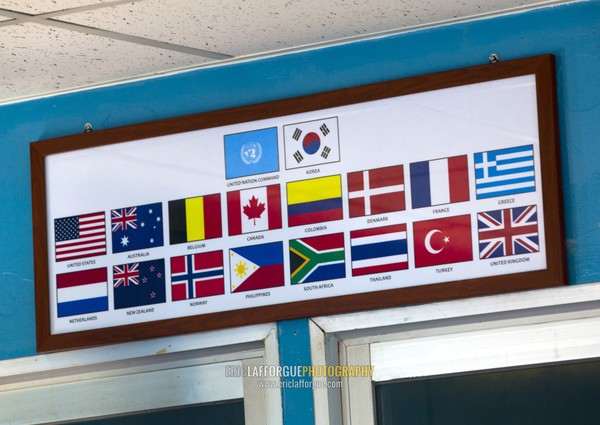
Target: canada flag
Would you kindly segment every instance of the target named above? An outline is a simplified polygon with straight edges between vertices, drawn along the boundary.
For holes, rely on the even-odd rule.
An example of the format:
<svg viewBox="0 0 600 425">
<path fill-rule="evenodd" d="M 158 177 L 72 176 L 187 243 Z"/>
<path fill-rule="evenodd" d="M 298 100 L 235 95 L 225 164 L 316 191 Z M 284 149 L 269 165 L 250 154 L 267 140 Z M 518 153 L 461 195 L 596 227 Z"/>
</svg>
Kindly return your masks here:
<svg viewBox="0 0 600 425">
<path fill-rule="evenodd" d="M 231 236 L 248 233 L 282 228 L 280 190 L 280 185 L 272 185 L 264 187 L 255 188 L 231 192 L 227 193 L 229 235 Z"/>
<path fill-rule="evenodd" d="M 472 243 L 471 220 L 469 214 L 460 216 L 417 222 L 413 223 L 414 236 L 415 258 L 415 263 L 416 267 L 423 267 L 453 263 L 471 261 L 473 257 L 472 250 Z"/>
</svg>

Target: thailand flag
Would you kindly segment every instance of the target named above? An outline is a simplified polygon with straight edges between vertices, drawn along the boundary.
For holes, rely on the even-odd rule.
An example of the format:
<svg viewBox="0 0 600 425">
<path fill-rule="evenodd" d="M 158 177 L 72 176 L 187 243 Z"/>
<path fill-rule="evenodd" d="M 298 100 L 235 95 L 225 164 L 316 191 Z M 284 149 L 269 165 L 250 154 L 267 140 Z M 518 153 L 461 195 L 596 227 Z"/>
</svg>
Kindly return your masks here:
<svg viewBox="0 0 600 425">
<path fill-rule="evenodd" d="M 408 259 L 407 242 L 406 223 L 383 227 L 351 231 L 350 234 L 351 241 L 352 271 L 353 276 L 358 276 L 370 274 L 404 270 L 408 268 Z"/>
<path fill-rule="evenodd" d="M 410 164 L 411 194 L 413 208 L 419 208 L 452 203 L 469 201 L 469 191 L 468 168 L 467 155 L 459 156 L 428 161 L 424 161 Z"/>
</svg>

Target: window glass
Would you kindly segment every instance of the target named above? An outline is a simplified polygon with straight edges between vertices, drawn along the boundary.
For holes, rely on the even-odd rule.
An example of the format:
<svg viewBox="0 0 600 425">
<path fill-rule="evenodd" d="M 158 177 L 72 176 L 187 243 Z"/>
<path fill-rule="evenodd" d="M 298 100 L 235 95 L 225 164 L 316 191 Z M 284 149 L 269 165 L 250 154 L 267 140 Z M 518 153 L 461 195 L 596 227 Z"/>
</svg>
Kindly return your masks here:
<svg viewBox="0 0 600 425">
<path fill-rule="evenodd" d="M 600 361 L 576 363 L 481 373 L 377 384 L 375 389 L 377 425 L 526 425 L 542 424 L 547 425 L 597 424 L 600 417 Z"/>
<path fill-rule="evenodd" d="M 119 416 L 74 422 L 70 422 L 70 424 L 92 425 L 162 425 L 166 424 L 189 425 L 207 424 L 208 425 L 242 425 L 245 423 L 244 418 L 244 405 L 243 400 L 236 400 L 214 404 L 205 404 L 152 411 L 147 411 Z"/>
</svg>

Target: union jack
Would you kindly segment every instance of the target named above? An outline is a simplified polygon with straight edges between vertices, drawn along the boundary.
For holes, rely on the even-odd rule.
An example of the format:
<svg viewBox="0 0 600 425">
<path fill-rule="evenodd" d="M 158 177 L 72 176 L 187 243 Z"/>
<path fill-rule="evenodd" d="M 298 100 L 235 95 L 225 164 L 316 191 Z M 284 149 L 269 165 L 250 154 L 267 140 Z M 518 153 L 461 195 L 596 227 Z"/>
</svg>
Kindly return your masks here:
<svg viewBox="0 0 600 425">
<path fill-rule="evenodd" d="M 480 259 L 509 256 L 534 252 L 539 252 L 539 241 L 537 217 L 537 210 L 536 206 L 526 206 L 500 210 L 478 213 L 479 243 Z"/>
<path fill-rule="evenodd" d="M 114 232 L 120 229 L 124 231 L 129 227 L 133 229 L 137 229 L 137 207 L 133 207 L 129 208 L 125 208 L 114 210 L 112 210 L 112 231 Z"/>
<path fill-rule="evenodd" d="M 121 284 L 125 287 L 127 287 L 131 284 L 138 285 L 140 284 L 139 279 L 140 274 L 138 269 L 139 263 L 134 263 L 132 264 L 125 264 L 121 266 L 113 266 L 113 283 L 115 288 L 118 288 Z"/>
</svg>

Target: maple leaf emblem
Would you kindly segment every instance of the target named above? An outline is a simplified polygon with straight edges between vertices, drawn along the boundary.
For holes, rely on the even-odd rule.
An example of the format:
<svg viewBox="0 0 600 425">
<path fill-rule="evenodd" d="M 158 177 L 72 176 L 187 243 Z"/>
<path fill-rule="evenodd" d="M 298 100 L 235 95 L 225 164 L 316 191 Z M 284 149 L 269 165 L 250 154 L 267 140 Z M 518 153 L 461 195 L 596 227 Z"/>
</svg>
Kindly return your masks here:
<svg viewBox="0 0 600 425">
<path fill-rule="evenodd" d="M 265 203 L 260 203 L 258 199 L 253 195 L 248 204 L 243 207 L 243 212 L 248 218 L 248 220 L 254 220 L 254 225 L 256 225 L 256 219 L 260 219 L 261 215 L 265 210 Z"/>
</svg>

